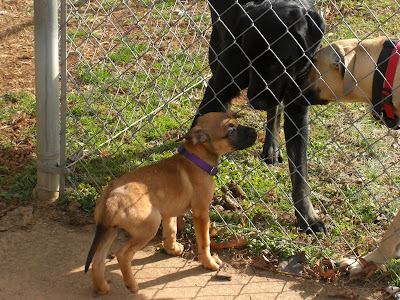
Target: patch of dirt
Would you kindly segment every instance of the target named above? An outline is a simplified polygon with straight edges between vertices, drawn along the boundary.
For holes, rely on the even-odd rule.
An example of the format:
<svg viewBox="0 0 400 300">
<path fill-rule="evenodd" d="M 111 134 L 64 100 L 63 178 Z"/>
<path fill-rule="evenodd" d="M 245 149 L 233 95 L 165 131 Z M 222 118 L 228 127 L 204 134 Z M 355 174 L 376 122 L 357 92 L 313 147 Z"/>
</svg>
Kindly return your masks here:
<svg viewBox="0 0 400 300">
<path fill-rule="evenodd" d="M 0 144 L 4 146 L 0 146 L 0 166 L 6 167 L 6 169 L 2 170 L 1 175 L 8 176 L 22 171 L 26 165 L 29 165 L 30 161 L 34 155 L 36 148 L 31 136 L 27 134 L 28 130 L 35 124 L 35 114 L 16 113 L 8 120 L 0 120 Z M 2 189 L 0 185 L 0 192 Z"/>
<path fill-rule="evenodd" d="M 13 93 L 17 94 L 23 91 L 34 94 L 35 88 L 34 45 L 33 18 L 33 0 L 2 0 L 0 3 L 0 98 L 4 99 L 5 93 Z M 8 120 L 1 120 L 0 123 L 0 192 L 7 190 L 9 179 L 11 175 L 21 172 L 29 163 L 35 152 L 35 146 L 30 137 L 27 133 L 35 122 L 35 115 L 21 112 L 17 112 Z M 0 109 L 7 110 L 19 104 L 5 100 L 5 104 Z"/>
<path fill-rule="evenodd" d="M 33 93 L 35 84 L 34 77 L 34 44 L 33 21 L 33 0 L 2 0 L 0 3 L 0 96 L 9 91 L 17 92 L 26 91 Z"/>
</svg>

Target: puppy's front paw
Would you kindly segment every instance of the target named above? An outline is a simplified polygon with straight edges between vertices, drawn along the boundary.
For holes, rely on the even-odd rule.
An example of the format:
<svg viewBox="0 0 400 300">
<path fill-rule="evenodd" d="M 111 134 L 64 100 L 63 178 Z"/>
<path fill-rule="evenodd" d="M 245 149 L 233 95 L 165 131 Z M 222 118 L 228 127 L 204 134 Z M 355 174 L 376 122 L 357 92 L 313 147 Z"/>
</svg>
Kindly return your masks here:
<svg viewBox="0 0 400 300">
<path fill-rule="evenodd" d="M 199 259 L 200 263 L 201 262 L 204 267 L 212 270 L 215 271 L 219 270 L 220 266 L 222 265 L 222 261 L 215 255 L 211 256 L 201 256 L 200 254 Z"/>
<path fill-rule="evenodd" d="M 175 242 L 173 246 L 168 248 L 165 248 L 166 252 L 171 255 L 176 255 L 178 256 L 182 254 L 184 249 L 184 247 L 181 243 Z"/>
</svg>

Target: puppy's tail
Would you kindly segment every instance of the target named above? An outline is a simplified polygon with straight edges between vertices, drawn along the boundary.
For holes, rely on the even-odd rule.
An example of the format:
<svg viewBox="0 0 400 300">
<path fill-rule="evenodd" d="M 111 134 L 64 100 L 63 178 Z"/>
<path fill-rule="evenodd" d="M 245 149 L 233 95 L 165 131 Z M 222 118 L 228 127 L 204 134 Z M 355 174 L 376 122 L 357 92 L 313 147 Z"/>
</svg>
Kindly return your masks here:
<svg viewBox="0 0 400 300">
<path fill-rule="evenodd" d="M 85 266 L 85 274 L 88 270 L 90 265 L 95 254 L 99 244 L 104 235 L 107 231 L 107 228 L 100 224 L 98 224 L 96 228 L 96 230 L 94 238 L 90 249 L 88 254 Z"/>
</svg>

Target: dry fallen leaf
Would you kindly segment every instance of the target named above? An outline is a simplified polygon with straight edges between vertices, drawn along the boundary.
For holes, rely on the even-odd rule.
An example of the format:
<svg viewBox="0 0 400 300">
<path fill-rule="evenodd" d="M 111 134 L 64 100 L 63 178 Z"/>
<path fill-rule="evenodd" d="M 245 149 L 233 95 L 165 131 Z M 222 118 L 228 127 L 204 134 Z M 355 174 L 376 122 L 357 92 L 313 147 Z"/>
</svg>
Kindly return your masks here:
<svg viewBox="0 0 400 300">
<path fill-rule="evenodd" d="M 222 196 L 223 202 L 222 206 L 227 210 L 234 210 L 232 211 L 239 209 L 240 207 L 234 199 L 228 195 L 224 195 Z"/>
<path fill-rule="evenodd" d="M 233 180 L 231 180 L 231 182 L 228 188 L 232 193 L 235 198 L 242 199 L 246 199 L 248 198 L 246 194 L 240 186 Z"/>
<path fill-rule="evenodd" d="M 219 245 L 221 245 L 225 248 L 230 248 L 239 247 L 243 246 L 247 244 L 247 239 L 236 235 L 232 235 L 230 241 L 226 243 L 222 243 Z"/>
<path fill-rule="evenodd" d="M 334 261 L 327 257 L 323 257 L 322 261 L 324 265 L 325 265 L 329 268 L 331 269 L 335 268 L 335 264 Z"/>
<path fill-rule="evenodd" d="M 260 260 L 258 260 L 254 262 L 250 265 L 254 268 L 257 269 L 265 269 L 269 266 L 266 263 Z"/>
<path fill-rule="evenodd" d="M 82 205 L 76 201 L 72 201 L 68 206 L 67 210 L 71 212 L 79 210 L 79 209 Z"/>
<path fill-rule="evenodd" d="M 273 262 L 272 262 L 262 254 L 259 260 L 255 261 L 251 264 L 252 267 L 256 269 L 271 269 L 277 271 L 281 269 Z"/>
<path fill-rule="evenodd" d="M 224 280 L 231 280 L 232 276 L 232 275 L 225 273 L 224 273 L 219 270 L 218 270 L 215 276 L 217 279 Z"/>
<path fill-rule="evenodd" d="M 101 154 L 100 155 L 104 158 L 106 158 L 110 156 L 111 154 L 109 152 L 103 151 L 99 153 Z"/>
<path fill-rule="evenodd" d="M 223 247 L 221 246 L 213 240 L 211 238 L 210 243 L 210 248 L 216 250 L 223 250 Z"/>
<path fill-rule="evenodd" d="M 217 230 L 215 222 L 213 222 L 210 227 L 210 232 L 209 230 L 210 237 L 215 237 L 220 235 L 224 233 L 224 231 L 225 233 L 227 229 L 226 227 L 218 229 Z"/>
<path fill-rule="evenodd" d="M 232 248 L 239 247 L 243 246 L 247 244 L 247 240 L 246 239 L 239 236 L 237 236 L 233 234 L 228 242 L 219 244 L 212 240 L 211 241 L 210 246 L 211 248 L 216 250 L 220 250 L 228 248 Z"/>
<path fill-rule="evenodd" d="M 320 261 L 318 261 L 315 266 L 316 267 L 317 275 L 321 278 L 327 279 L 329 280 L 336 277 L 337 270 L 336 268 L 332 269 L 328 269 L 325 271 L 323 267 L 322 265 L 321 267 Z"/>
<path fill-rule="evenodd" d="M 364 258 L 360 257 L 359 259 L 363 267 L 363 268 L 360 274 L 362 275 L 366 275 L 366 279 L 368 279 L 372 277 L 375 273 L 378 268 L 384 272 L 388 271 L 387 270 L 386 267 L 382 264 L 370 261 L 365 260 Z"/>
</svg>

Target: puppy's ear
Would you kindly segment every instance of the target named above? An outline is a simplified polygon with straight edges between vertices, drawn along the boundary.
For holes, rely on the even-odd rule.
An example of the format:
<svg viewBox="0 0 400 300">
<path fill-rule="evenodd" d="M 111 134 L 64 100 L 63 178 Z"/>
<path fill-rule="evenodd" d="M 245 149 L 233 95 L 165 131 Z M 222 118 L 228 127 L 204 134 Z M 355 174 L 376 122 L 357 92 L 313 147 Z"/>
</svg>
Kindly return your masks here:
<svg viewBox="0 0 400 300">
<path fill-rule="evenodd" d="M 197 144 L 202 143 L 209 141 L 210 137 L 208 134 L 201 129 L 198 128 L 194 127 L 183 137 L 187 140 L 190 140 L 193 144 Z"/>
<path fill-rule="evenodd" d="M 343 78 L 343 93 L 344 95 L 348 93 L 352 90 L 356 83 L 356 81 L 353 75 L 354 66 L 355 60 L 356 50 L 353 46 L 343 47 L 341 45 L 333 43 L 331 46 L 336 53 L 333 53 L 332 62 L 333 66 L 339 69 L 339 71 Z"/>
</svg>

